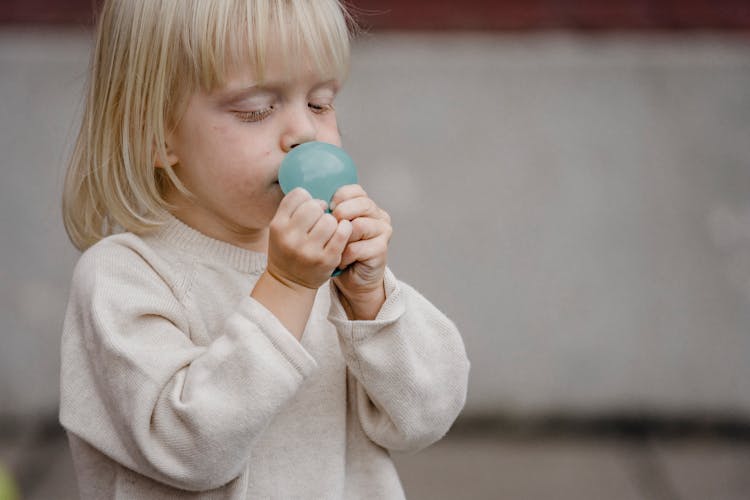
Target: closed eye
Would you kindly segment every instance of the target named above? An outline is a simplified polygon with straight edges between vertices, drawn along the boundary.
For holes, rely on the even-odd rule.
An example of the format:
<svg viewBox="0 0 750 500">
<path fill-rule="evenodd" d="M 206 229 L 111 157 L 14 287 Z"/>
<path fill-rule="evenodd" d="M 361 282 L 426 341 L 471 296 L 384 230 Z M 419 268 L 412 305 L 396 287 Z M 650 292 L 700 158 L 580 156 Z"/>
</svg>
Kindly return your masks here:
<svg viewBox="0 0 750 500">
<path fill-rule="evenodd" d="M 308 107 L 315 113 L 319 114 L 323 114 L 333 110 L 334 109 L 332 104 L 324 104 L 308 103 Z"/>
<path fill-rule="evenodd" d="M 261 110 L 247 111 L 234 111 L 233 114 L 238 117 L 241 121 L 248 122 L 257 122 L 262 120 L 268 117 L 273 111 L 273 107 L 269 107 Z"/>
</svg>

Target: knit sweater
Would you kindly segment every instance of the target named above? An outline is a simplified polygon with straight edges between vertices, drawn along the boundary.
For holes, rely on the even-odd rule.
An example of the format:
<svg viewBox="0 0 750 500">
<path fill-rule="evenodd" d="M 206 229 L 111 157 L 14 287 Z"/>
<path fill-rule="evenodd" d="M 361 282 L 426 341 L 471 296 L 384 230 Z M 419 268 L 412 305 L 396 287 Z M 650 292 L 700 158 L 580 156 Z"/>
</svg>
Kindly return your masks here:
<svg viewBox="0 0 750 500">
<path fill-rule="evenodd" d="M 267 256 L 214 240 L 171 218 L 162 228 L 144 237 L 123 233 L 105 238 L 82 254 L 74 272 L 62 339 L 61 402 L 60 421 L 67 430 L 82 499 L 297 499 L 399 499 L 405 496 L 388 451 L 416 451 L 443 437 L 464 405 L 469 367 L 460 335 L 452 323 L 412 287 L 398 281 L 388 269 L 385 276 L 386 301 L 373 321 L 349 321 L 331 282 L 320 288 L 300 342 L 266 309 L 249 295 L 265 266 Z"/>
</svg>

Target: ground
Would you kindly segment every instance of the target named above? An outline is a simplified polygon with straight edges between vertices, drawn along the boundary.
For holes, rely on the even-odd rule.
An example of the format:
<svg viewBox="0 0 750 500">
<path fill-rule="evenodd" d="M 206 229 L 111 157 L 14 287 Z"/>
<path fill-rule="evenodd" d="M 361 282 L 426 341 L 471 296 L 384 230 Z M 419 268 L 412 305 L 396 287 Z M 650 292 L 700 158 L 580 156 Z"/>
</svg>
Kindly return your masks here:
<svg viewBox="0 0 750 500">
<path fill-rule="evenodd" d="M 666 500 L 737 500 L 750 498 L 750 440 L 743 434 L 700 432 L 665 433 L 659 432 L 591 432 L 593 428 L 552 430 L 473 429 L 470 423 L 463 423 L 438 443 L 416 454 L 394 456 L 409 500 L 500 499 L 527 500 L 545 499 Z M 26 500 L 63 500 L 78 498 L 73 467 L 64 434 L 54 421 L 36 422 L 4 422 L 0 429 L 0 462 L 12 471 Z"/>
</svg>

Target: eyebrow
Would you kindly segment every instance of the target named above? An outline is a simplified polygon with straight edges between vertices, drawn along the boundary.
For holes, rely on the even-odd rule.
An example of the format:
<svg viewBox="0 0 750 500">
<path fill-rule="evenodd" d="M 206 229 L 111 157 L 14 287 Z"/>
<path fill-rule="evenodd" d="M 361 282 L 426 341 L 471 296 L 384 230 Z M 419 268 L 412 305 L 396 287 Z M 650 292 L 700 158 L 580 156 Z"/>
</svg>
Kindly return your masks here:
<svg viewBox="0 0 750 500">
<path fill-rule="evenodd" d="M 228 91 L 225 93 L 220 92 L 217 97 L 220 102 L 227 103 L 231 103 L 245 98 L 254 93 L 273 92 L 277 92 L 287 86 L 289 82 L 266 82 L 255 84 L 237 89 Z M 339 90 L 340 85 L 337 79 L 333 78 L 315 84 L 309 92 L 313 92 L 322 88 L 330 87 L 335 91 Z"/>
<path fill-rule="evenodd" d="M 219 92 L 216 96 L 217 101 L 224 104 L 228 104 L 239 101 L 248 97 L 253 94 L 267 92 L 271 89 L 253 85 L 251 86 L 229 91 L 225 91 Z"/>
</svg>

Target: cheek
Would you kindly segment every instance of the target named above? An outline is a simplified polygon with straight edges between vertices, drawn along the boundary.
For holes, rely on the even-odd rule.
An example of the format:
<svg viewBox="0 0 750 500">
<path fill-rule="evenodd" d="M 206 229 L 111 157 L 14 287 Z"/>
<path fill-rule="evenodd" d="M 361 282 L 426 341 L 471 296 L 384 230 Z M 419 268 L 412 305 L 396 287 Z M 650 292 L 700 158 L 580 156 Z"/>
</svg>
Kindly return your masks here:
<svg viewBox="0 0 750 500">
<path fill-rule="evenodd" d="M 203 138 L 199 145 L 200 153 L 199 152 L 200 162 L 204 169 L 206 180 L 218 182 L 226 189 L 236 189 L 237 185 L 244 184 L 249 171 L 256 160 L 253 151 L 245 137 L 226 127 L 213 127 L 209 136 Z"/>
<path fill-rule="evenodd" d="M 322 142 L 330 143 L 339 147 L 342 147 L 341 137 L 339 133 L 337 128 L 327 129 L 321 129 L 319 130 L 317 139 Z"/>
<path fill-rule="evenodd" d="M 324 115 L 323 114 L 318 124 L 317 140 L 335 145 L 341 147 L 342 143 L 335 113 L 328 113 Z"/>
<path fill-rule="evenodd" d="M 228 193 L 234 193 L 234 196 L 248 198 L 254 196 L 262 195 L 272 183 L 275 178 L 275 172 L 271 160 L 271 151 L 261 150 L 250 148 L 239 148 L 225 151 L 221 158 L 222 164 L 217 166 L 216 175 L 224 190 Z"/>
</svg>

